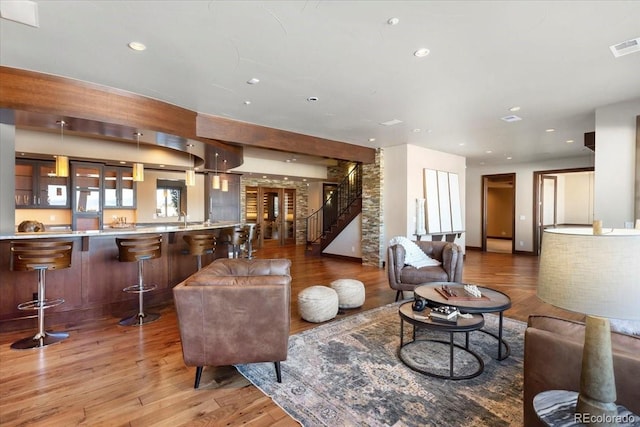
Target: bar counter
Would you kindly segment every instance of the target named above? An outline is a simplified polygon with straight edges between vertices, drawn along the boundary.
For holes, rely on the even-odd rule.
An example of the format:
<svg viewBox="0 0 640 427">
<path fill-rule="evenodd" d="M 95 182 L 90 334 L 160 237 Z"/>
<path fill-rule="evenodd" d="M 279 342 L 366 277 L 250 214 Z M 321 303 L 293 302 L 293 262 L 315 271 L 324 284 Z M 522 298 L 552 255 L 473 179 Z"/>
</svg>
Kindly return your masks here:
<svg viewBox="0 0 640 427">
<path fill-rule="evenodd" d="M 94 231 L 69 231 L 21 232 L 14 235 L 0 235 L 0 332 L 27 329 L 37 329 L 36 311 L 21 311 L 17 309 L 18 304 L 34 299 L 33 294 L 37 292 L 37 272 L 10 271 L 10 245 L 12 240 L 37 239 L 68 240 L 73 242 L 71 268 L 49 271 L 46 276 L 46 298 L 63 298 L 66 302 L 46 311 L 46 325 L 65 325 L 67 329 L 72 329 L 73 325 L 88 319 L 112 317 L 116 328 L 119 318 L 137 311 L 137 296 L 121 291 L 126 287 L 137 284 L 138 267 L 136 262 L 119 262 L 115 237 L 149 234 L 162 234 L 162 258 L 145 261 L 145 283 L 157 285 L 157 289 L 144 295 L 146 307 L 165 304 L 172 300 L 172 288 L 198 270 L 196 257 L 189 254 L 187 245 L 183 238 L 184 234 L 218 233 L 221 229 L 235 227 L 241 224 L 234 222 L 219 222 L 209 225 L 200 224 L 190 225 L 168 225 L 122 228 L 110 228 Z M 218 245 L 214 254 L 202 256 L 203 267 L 217 258 L 227 257 L 227 245 Z"/>
</svg>

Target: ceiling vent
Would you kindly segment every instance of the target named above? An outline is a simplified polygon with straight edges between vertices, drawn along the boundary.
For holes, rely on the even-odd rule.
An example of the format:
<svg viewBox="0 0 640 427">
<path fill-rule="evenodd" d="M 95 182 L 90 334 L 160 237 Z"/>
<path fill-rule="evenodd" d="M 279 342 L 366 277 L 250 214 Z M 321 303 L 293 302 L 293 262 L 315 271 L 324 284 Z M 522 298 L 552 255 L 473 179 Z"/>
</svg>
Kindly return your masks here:
<svg viewBox="0 0 640 427">
<path fill-rule="evenodd" d="M 610 49 L 616 58 L 636 52 L 640 51 L 640 38 L 636 38 L 634 39 L 628 40 L 618 44 L 610 46 Z"/>
<path fill-rule="evenodd" d="M 522 118 L 516 115 L 511 115 L 503 117 L 500 119 L 506 122 L 514 122 L 522 120 Z"/>
</svg>

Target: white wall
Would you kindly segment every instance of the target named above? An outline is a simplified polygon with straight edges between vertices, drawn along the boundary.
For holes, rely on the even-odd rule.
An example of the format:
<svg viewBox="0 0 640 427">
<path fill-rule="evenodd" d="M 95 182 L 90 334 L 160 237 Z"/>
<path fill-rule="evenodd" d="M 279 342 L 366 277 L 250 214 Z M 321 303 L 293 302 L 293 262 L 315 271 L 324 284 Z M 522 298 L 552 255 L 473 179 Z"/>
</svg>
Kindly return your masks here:
<svg viewBox="0 0 640 427">
<path fill-rule="evenodd" d="M 416 198 L 425 198 L 424 179 L 424 168 L 457 173 L 459 177 L 463 228 L 465 227 L 465 218 L 464 218 L 466 194 L 465 171 L 466 161 L 464 157 L 459 156 L 412 145 L 402 145 L 384 149 L 384 182 L 383 195 L 385 235 L 383 240 L 385 247 L 389 240 L 395 236 L 405 236 L 415 240 L 416 220 Z M 466 237 L 464 233 L 455 241 L 464 248 Z"/>
<path fill-rule="evenodd" d="M 558 212 L 558 224 L 576 224 L 591 225 L 593 221 L 593 190 L 594 172 L 585 172 L 583 173 L 571 173 L 558 176 L 559 188 L 563 191 L 558 193 L 558 205 L 562 205 L 562 216 L 559 208 Z"/>
<path fill-rule="evenodd" d="M 350 222 L 347 226 L 325 249 L 322 253 L 338 255 L 349 257 L 362 258 L 361 235 L 362 215 L 360 214 Z"/>
<path fill-rule="evenodd" d="M 533 172 L 542 171 L 586 167 L 593 166 L 591 156 L 585 156 L 576 158 L 559 159 L 546 162 L 526 163 L 519 163 L 507 165 L 467 167 L 466 174 L 466 212 L 465 216 L 466 232 L 466 244 L 472 247 L 481 247 L 482 241 L 482 176 L 495 174 L 512 173 L 516 174 L 515 202 L 516 208 L 515 212 L 516 216 L 514 235 L 516 242 L 516 250 L 533 252 L 533 214 L 534 210 L 533 191 Z"/>
<path fill-rule="evenodd" d="M 630 101 L 602 107 L 596 110 L 595 202 L 594 206 L 595 218 L 602 220 L 605 227 L 623 228 L 626 222 L 634 222 L 634 190 L 636 170 L 635 156 L 636 134 L 636 116 L 640 115 L 640 97 Z"/>
</svg>

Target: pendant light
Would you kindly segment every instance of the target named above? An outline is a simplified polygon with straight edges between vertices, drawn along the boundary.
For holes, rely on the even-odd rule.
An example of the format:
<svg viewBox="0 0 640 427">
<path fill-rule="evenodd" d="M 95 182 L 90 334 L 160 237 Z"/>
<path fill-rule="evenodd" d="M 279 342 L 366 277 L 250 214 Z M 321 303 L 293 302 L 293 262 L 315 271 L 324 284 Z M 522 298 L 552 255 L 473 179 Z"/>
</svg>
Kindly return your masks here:
<svg viewBox="0 0 640 427">
<path fill-rule="evenodd" d="M 228 192 L 229 191 L 228 184 L 228 178 L 227 180 L 226 177 L 222 180 L 221 190 L 224 192 Z M 224 165 L 225 175 L 227 171 L 226 165 L 227 161 L 228 160 L 224 159 Z"/>
<path fill-rule="evenodd" d="M 191 166 L 187 169 L 185 171 L 185 185 L 188 186 L 195 186 L 195 164 L 193 158 L 192 160 L 192 155 L 189 151 L 189 163 Z M 189 148 L 193 146 L 193 144 L 188 144 L 187 146 L 187 150 L 189 150 Z"/>
<path fill-rule="evenodd" d="M 67 156 L 61 155 L 57 155 L 56 158 L 56 173 L 55 171 L 57 177 L 69 177 L 69 160 Z M 63 142 L 63 130 L 66 123 L 64 120 L 61 120 L 56 123 L 60 125 L 61 133 L 61 146 Z"/>
<path fill-rule="evenodd" d="M 133 166 L 133 181 L 140 182 L 144 181 L 144 164 L 142 163 L 134 163 Z M 137 138 L 137 152 L 139 158 L 139 142 L 140 138 L 143 134 L 139 132 L 136 132 L 135 134 Z"/>
<path fill-rule="evenodd" d="M 212 178 L 212 188 L 215 189 L 220 189 L 220 176 L 219 178 L 217 167 L 218 154 L 216 151 L 215 156 L 215 173 L 213 177 Z"/>
</svg>

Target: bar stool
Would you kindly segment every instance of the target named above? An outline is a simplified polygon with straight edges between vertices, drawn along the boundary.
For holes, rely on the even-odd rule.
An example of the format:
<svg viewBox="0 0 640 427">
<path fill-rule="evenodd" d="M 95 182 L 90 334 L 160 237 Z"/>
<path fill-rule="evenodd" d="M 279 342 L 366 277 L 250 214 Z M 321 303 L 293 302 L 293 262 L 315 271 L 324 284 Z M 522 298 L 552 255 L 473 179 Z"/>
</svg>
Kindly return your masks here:
<svg viewBox="0 0 640 427">
<path fill-rule="evenodd" d="M 223 243 L 227 243 L 228 249 L 229 258 L 239 258 L 241 254 L 241 250 L 242 246 L 246 243 L 248 237 L 248 233 L 241 227 L 234 227 L 232 228 L 228 228 L 222 229 L 220 235 L 220 239 Z"/>
<path fill-rule="evenodd" d="M 162 235 L 154 235 L 149 236 L 128 238 L 116 238 L 116 243 L 119 250 L 119 262 L 138 262 L 138 284 L 127 287 L 122 290 L 125 292 L 138 294 L 138 313 L 120 320 L 119 324 L 123 326 L 140 326 L 144 324 L 152 322 L 160 318 L 160 314 L 154 313 L 144 313 L 143 304 L 143 294 L 156 289 L 156 285 L 143 284 L 143 267 L 146 260 L 161 258 L 161 249 Z"/>
<path fill-rule="evenodd" d="M 189 254 L 197 256 L 197 266 L 198 272 L 202 267 L 202 255 L 207 254 L 213 254 L 215 250 L 216 240 L 215 236 L 212 234 L 185 234 L 183 237 L 184 241 L 189 245 Z"/>
<path fill-rule="evenodd" d="M 47 270 L 65 269 L 71 267 L 71 257 L 73 245 L 73 241 L 53 241 L 30 240 L 26 241 L 13 241 L 10 245 L 12 255 L 10 261 L 10 270 L 15 271 L 37 271 L 38 277 L 38 294 L 37 299 L 19 304 L 17 308 L 21 310 L 38 310 L 38 332 L 35 336 L 22 339 L 12 344 L 11 349 L 24 349 L 39 348 L 56 343 L 68 338 L 69 334 L 65 332 L 53 332 L 44 330 L 44 310 L 64 303 L 64 298 L 46 299 L 45 292 L 45 274 Z"/>
</svg>

